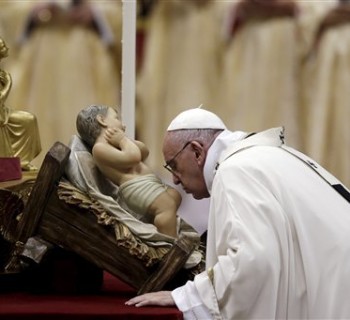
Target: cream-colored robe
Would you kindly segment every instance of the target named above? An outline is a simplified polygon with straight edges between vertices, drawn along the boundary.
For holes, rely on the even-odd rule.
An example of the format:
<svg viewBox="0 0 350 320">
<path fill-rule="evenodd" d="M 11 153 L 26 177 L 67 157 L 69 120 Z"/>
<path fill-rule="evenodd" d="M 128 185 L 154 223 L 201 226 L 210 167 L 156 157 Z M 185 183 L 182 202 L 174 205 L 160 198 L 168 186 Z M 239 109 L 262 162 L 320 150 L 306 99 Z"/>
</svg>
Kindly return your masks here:
<svg viewBox="0 0 350 320">
<path fill-rule="evenodd" d="M 350 128 L 349 124 L 350 114 L 350 97 L 348 89 L 350 85 L 350 23 L 329 28 L 323 35 L 317 49 L 314 53 L 306 62 L 304 67 L 302 92 L 303 96 L 303 106 L 306 111 L 306 136 L 306 152 L 314 158 L 346 184 L 349 188 L 350 184 Z"/>
<path fill-rule="evenodd" d="M 95 31 L 78 26 L 43 26 L 36 29 L 18 46 L 16 41 L 22 37 L 27 19 L 34 6 L 47 1 L 26 1 L 0 1 L 0 24 L 4 33 L 4 38 L 10 49 L 7 68 L 13 79 L 13 86 L 11 94 L 8 100 L 8 105 L 15 109 L 29 111 L 37 117 L 42 145 L 42 153 L 33 163 L 39 167 L 48 149 L 58 140 L 68 145 L 71 136 L 76 132 L 75 123 L 77 113 L 83 108 L 91 104 L 104 104 L 112 106 L 119 106 L 120 94 L 120 62 L 121 30 L 121 8 L 120 1 L 89 1 L 109 31 L 112 36 L 111 43 L 115 48 L 111 48 Z M 56 1 L 64 8 L 69 5 L 68 0 Z"/>
<path fill-rule="evenodd" d="M 202 104 L 208 107 L 215 107 L 215 99 L 219 82 L 221 43 L 221 30 L 223 10 L 227 3 L 220 1 L 210 1 L 204 6 L 199 8 L 193 5 L 192 1 L 171 0 L 167 1 L 158 1 L 151 18 L 147 34 L 143 66 L 138 76 L 137 91 L 138 138 L 146 144 L 150 150 L 150 155 L 147 160 L 149 165 L 160 175 L 163 171 L 163 157 L 161 151 L 164 132 L 172 119 L 180 112 L 190 107 Z"/>
<path fill-rule="evenodd" d="M 301 132 L 301 120 L 304 115 L 304 110 L 300 108 L 299 95 L 300 67 L 303 56 L 311 42 L 314 30 L 321 16 L 336 1 L 316 1 L 312 2 L 296 1 L 298 12 L 296 17 L 279 17 L 267 19 L 252 19 L 245 22 L 237 31 L 229 42 L 223 58 L 223 65 L 218 106 L 216 112 L 222 117 L 229 128 L 254 132 L 263 130 L 267 127 L 284 126 L 288 132 L 288 143 L 297 148 L 303 148 L 303 132 Z M 232 2 L 231 10 L 233 16 L 235 3 Z"/>
</svg>

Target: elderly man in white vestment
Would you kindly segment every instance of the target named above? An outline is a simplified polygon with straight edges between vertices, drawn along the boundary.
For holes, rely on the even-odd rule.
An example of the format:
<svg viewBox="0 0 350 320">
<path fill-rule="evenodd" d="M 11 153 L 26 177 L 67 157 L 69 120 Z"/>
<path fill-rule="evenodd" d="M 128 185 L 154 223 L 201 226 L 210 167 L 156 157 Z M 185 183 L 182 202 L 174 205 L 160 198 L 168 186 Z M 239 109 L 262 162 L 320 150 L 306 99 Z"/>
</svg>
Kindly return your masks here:
<svg viewBox="0 0 350 320">
<path fill-rule="evenodd" d="M 182 184 L 183 189 L 197 199 L 211 197 L 208 226 L 206 270 L 184 285 L 172 291 L 163 291 L 151 293 L 132 298 L 126 304 L 140 307 L 148 305 L 176 305 L 183 313 L 185 319 L 321 319 L 350 319 L 350 304 L 348 300 L 350 293 L 350 193 L 337 179 L 308 157 L 285 145 L 284 128 L 276 128 L 254 134 L 228 131 L 221 119 L 211 112 L 196 107 L 181 113 L 171 122 L 164 139 L 163 152 L 167 168 L 172 172 L 174 184 Z"/>
</svg>

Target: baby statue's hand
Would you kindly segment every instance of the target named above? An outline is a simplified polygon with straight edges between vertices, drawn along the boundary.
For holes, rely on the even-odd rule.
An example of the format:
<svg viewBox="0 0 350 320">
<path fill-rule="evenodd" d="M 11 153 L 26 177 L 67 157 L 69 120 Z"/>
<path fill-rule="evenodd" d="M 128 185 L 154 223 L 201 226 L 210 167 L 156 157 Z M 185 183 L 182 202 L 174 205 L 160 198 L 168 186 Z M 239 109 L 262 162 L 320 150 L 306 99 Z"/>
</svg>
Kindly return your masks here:
<svg viewBox="0 0 350 320">
<path fill-rule="evenodd" d="M 121 140 L 125 137 L 125 133 L 123 130 L 114 128 L 108 128 L 105 132 L 105 137 L 107 141 L 107 142 L 115 147 L 119 147 L 120 145 Z"/>
</svg>

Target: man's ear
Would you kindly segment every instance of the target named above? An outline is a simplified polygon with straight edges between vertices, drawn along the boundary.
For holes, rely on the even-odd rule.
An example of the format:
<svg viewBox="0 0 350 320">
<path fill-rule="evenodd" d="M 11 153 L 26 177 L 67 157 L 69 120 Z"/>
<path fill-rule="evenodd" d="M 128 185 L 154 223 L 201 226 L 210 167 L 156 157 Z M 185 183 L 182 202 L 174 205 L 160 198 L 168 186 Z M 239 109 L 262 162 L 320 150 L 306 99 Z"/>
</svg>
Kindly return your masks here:
<svg viewBox="0 0 350 320">
<path fill-rule="evenodd" d="M 104 116 L 100 114 L 99 113 L 96 117 L 97 122 L 103 127 L 107 127 L 107 124 L 106 124 Z"/>
<path fill-rule="evenodd" d="M 204 164 L 206 154 L 205 150 L 202 144 L 197 141 L 192 141 L 191 144 L 193 150 L 195 154 L 196 160 L 200 166 L 203 162 Z"/>
</svg>

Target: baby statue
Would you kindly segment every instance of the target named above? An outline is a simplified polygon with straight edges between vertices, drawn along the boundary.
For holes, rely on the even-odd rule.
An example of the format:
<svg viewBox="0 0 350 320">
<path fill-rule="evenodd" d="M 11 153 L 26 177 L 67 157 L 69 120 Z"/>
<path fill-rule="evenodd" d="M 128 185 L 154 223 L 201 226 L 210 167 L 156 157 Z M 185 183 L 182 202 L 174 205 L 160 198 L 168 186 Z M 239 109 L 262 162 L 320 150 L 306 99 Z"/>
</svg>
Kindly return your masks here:
<svg viewBox="0 0 350 320">
<path fill-rule="evenodd" d="M 149 215 L 154 224 L 159 232 L 173 237 L 177 237 L 177 210 L 181 203 L 182 198 L 179 192 L 175 189 L 164 184 L 151 170 L 144 162 L 150 152 L 142 141 L 133 140 L 127 137 L 125 133 L 125 128 L 119 118 L 118 113 L 114 108 L 103 106 L 92 105 L 80 111 L 77 117 L 77 130 L 82 140 L 91 148 L 94 161 L 102 174 L 119 187 L 119 192 L 129 208 L 138 214 Z"/>
</svg>

